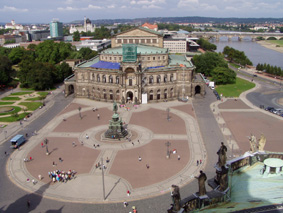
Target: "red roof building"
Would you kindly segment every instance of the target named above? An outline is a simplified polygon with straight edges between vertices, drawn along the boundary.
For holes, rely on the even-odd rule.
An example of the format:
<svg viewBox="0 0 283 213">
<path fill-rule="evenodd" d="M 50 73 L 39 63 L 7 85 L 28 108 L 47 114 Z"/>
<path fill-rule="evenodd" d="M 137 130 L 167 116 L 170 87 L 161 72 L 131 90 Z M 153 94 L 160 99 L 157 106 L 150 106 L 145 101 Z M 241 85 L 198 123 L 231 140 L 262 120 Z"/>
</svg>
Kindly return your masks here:
<svg viewBox="0 0 283 213">
<path fill-rule="evenodd" d="M 158 30 L 158 28 L 157 24 L 153 24 L 153 25 L 146 22 L 146 23 L 143 24 L 142 27 L 156 31 Z"/>
</svg>

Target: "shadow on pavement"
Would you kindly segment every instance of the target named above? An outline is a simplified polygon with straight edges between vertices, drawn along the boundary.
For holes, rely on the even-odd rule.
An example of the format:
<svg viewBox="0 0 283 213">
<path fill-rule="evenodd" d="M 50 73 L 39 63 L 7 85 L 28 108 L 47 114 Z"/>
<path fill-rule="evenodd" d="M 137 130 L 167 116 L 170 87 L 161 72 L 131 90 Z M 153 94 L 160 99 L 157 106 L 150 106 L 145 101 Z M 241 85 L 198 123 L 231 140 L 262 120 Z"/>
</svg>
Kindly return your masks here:
<svg viewBox="0 0 283 213">
<path fill-rule="evenodd" d="M 6 207 L 4 206 L 3 205 L 0 209 L 0 212 L 13 213 L 18 213 L 30 212 L 36 209 L 37 207 L 40 203 L 42 199 L 42 196 L 44 192 L 49 186 L 50 183 L 47 183 L 39 188 L 38 190 L 33 193 L 30 193 L 25 195 L 18 199 L 14 202 L 8 206 L 6 210 L 2 210 Z M 57 210 L 48 210 L 47 212 L 51 213 L 52 212 L 62 212 L 62 207 L 61 208 Z"/>
</svg>

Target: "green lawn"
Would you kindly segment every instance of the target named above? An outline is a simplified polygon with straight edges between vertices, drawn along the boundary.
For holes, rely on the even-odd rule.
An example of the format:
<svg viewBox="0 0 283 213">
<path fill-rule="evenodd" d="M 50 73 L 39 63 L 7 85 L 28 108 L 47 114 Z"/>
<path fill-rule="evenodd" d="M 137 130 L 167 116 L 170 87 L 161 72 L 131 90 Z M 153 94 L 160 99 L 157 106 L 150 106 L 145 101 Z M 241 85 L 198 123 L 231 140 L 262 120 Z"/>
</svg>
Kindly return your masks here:
<svg viewBox="0 0 283 213">
<path fill-rule="evenodd" d="M 265 40 L 268 42 L 278 45 L 283 46 L 283 40 Z"/>
<path fill-rule="evenodd" d="M 19 96 L 28 94 L 32 94 L 34 92 L 17 92 L 15 93 L 11 93 L 11 95 L 15 96 Z"/>
<path fill-rule="evenodd" d="M 1 113 L 0 112 L 0 116 L 5 115 L 7 115 L 15 113 L 21 111 L 21 107 L 16 106 L 12 106 L 10 107 L 14 108 L 14 110 L 9 112 Z"/>
<path fill-rule="evenodd" d="M 240 78 L 236 78 L 236 82 L 235 84 L 219 85 L 216 86 L 216 90 L 219 94 L 223 94 L 224 97 L 239 97 L 241 93 L 250 89 L 256 86 L 255 85 L 255 84 L 251 82 Z"/>
<path fill-rule="evenodd" d="M 11 105 L 16 102 L 0 102 L 0 105 Z"/>
<path fill-rule="evenodd" d="M 17 97 L 5 97 L 0 100 L 21 100 L 21 98 Z"/>
<path fill-rule="evenodd" d="M 0 122 L 13 122 L 21 120 L 29 114 L 30 113 L 21 113 L 23 114 L 19 114 L 18 117 L 11 116 L 7 117 L 0 117 Z"/>
<path fill-rule="evenodd" d="M 45 98 L 44 96 L 39 96 L 41 97 L 37 97 L 25 99 L 27 101 L 34 101 L 46 99 Z"/>
<path fill-rule="evenodd" d="M 20 102 L 19 105 L 22 105 L 26 107 L 28 111 L 33 111 L 40 107 L 41 105 L 42 107 L 42 103 L 40 102 Z"/>
<path fill-rule="evenodd" d="M 44 97 L 45 98 L 48 94 L 50 92 L 37 92 L 38 95 L 39 93 L 39 95 Z"/>
</svg>

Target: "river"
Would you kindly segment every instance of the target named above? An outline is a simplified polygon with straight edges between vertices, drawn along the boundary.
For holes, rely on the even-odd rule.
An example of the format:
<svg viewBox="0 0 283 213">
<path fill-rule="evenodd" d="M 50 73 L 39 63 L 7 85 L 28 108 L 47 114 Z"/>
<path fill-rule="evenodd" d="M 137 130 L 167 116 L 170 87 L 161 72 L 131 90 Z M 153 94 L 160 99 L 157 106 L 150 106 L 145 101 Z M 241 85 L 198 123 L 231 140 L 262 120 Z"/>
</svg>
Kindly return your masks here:
<svg viewBox="0 0 283 213">
<path fill-rule="evenodd" d="M 263 64 L 265 63 L 274 66 L 282 67 L 280 68 L 283 69 L 283 53 L 278 52 L 264 47 L 255 42 L 253 42 L 250 40 L 242 40 L 244 41 L 233 40 L 234 38 L 230 41 L 224 40 L 226 38 L 221 38 L 220 41 L 211 40 L 210 42 L 218 46 L 216 52 L 222 52 L 225 46 L 229 46 L 240 51 L 244 51 L 246 56 L 251 60 L 254 66 L 255 66 L 259 63 Z"/>
</svg>

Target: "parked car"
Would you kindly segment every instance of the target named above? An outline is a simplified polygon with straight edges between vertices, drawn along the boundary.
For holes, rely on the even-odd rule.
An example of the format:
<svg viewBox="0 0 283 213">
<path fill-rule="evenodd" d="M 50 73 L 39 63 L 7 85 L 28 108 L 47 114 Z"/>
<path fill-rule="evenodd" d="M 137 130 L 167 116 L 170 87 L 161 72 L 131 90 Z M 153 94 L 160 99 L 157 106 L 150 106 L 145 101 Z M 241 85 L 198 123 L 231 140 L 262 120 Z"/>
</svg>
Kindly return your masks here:
<svg viewBox="0 0 283 213">
<path fill-rule="evenodd" d="M 276 109 L 273 107 L 268 107 L 266 108 L 265 109 L 265 110 L 270 112 Z"/>
<path fill-rule="evenodd" d="M 279 108 L 281 109 L 276 109 L 276 112 L 274 112 L 278 115 L 282 114 L 283 113 L 283 109 Z"/>
</svg>

